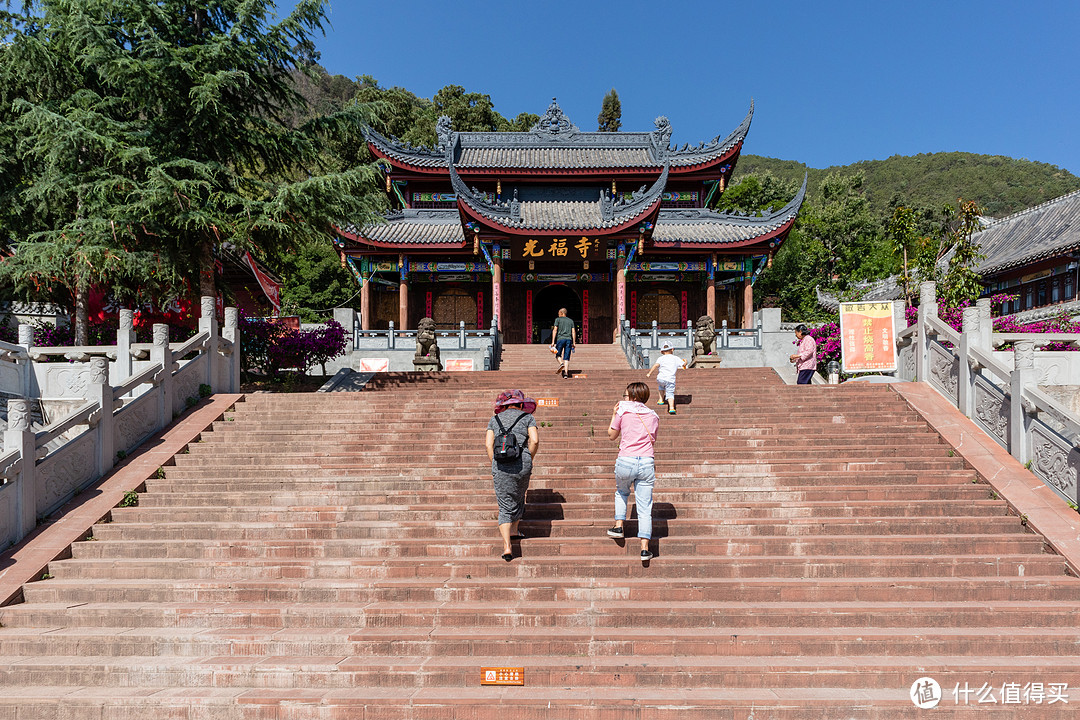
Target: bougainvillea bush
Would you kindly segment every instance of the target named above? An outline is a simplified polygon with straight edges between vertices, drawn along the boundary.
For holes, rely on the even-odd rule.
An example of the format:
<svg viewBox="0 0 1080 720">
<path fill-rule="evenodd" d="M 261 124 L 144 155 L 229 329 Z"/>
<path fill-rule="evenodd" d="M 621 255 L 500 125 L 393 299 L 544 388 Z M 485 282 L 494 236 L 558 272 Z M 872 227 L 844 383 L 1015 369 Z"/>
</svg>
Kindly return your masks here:
<svg viewBox="0 0 1080 720">
<path fill-rule="evenodd" d="M 325 375 L 325 362 L 345 353 L 348 334 L 338 322 L 332 320 L 321 327 L 308 330 L 296 330 L 272 318 L 251 317 L 242 314 L 240 321 L 242 349 L 242 366 L 245 372 L 251 373 L 257 371 L 269 377 L 278 377 L 284 370 L 294 369 L 304 373 L 315 365 L 321 365 Z"/>
</svg>

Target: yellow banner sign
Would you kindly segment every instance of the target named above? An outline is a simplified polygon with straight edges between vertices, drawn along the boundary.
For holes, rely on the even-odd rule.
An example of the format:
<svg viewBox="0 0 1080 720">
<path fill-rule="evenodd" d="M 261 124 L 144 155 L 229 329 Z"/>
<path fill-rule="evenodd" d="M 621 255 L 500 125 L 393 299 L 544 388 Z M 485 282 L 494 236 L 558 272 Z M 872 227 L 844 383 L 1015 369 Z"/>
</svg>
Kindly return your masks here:
<svg viewBox="0 0 1080 720">
<path fill-rule="evenodd" d="M 578 238 L 515 238 L 511 240 L 511 259 L 518 260 L 562 261 L 569 260 L 583 261 L 588 260 L 603 260 L 606 256 L 606 242 L 600 238 L 590 238 L 582 236 Z"/>
<path fill-rule="evenodd" d="M 842 368 L 845 373 L 875 372 L 895 372 L 897 368 L 893 313 L 893 304 L 889 302 L 879 303 L 840 303 L 840 316 Z"/>
</svg>

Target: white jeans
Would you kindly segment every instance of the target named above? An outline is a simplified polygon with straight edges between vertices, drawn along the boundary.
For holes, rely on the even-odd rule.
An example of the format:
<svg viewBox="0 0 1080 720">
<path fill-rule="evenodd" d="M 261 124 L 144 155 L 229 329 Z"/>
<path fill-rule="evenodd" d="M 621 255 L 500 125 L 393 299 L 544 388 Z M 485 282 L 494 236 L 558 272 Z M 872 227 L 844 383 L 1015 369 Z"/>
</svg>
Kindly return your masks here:
<svg viewBox="0 0 1080 720">
<path fill-rule="evenodd" d="M 615 466 L 615 472 L 617 483 L 615 498 L 615 519 L 626 521 L 627 509 L 631 482 L 634 486 L 635 503 L 637 507 L 638 530 L 637 537 L 647 539 L 652 537 L 652 499 L 655 476 L 655 463 L 653 457 L 618 457 Z"/>
</svg>

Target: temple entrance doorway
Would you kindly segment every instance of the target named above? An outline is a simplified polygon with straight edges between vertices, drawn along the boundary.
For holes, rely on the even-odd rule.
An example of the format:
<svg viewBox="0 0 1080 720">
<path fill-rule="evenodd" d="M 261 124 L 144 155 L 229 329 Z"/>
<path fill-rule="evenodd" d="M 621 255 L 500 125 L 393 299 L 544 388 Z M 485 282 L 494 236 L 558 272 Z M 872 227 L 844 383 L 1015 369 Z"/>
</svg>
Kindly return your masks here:
<svg viewBox="0 0 1080 720">
<path fill-rule="evenodd" d="M 568 285 L 557 283 L 548 285 L 537 292 L 533 302 L 532 323 L 538 334 L 534 335 L 540 343 L 549 344 L 551 340 L 551 329 L 560 308 L 567 308 L 567 315 L 575 322 L 575 342 L 580 342 L 583 319 L 582 314 L 582 303 L 576 292 Z"/>
</svg>

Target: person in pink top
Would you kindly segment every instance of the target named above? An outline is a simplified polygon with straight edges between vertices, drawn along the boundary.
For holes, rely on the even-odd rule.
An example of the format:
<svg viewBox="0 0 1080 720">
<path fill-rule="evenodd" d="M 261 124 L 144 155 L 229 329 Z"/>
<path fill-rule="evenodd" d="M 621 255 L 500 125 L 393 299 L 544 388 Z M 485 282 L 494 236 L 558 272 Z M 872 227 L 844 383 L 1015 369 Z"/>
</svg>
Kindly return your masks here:
<svg viewBox="0 0 1080 720">
<path fill-rule="evenodd" d="M 615 406 L 607 435 L 612 440 L 620 440 L 619 453 L 615 466 L 616 483 L 615 506 L 615 525 L 607 531 L 608 537 L 623 539 L 630 487 L 633 483 L 638 523 L 637 535 L 641 543 L 641 561 L 646 562 L 654 556 L 649 548 L 652 531 L 652 499 L 655 475 L 654 447 L 659 425 L 659 417 L 647 405 L 650 393 L 648 386 L 640 381 L 628 385 L 624 394 L 624 399 Z"/>
<path fill-rule="evenodd" d="M 797 352 L 789 356 L 789 360 L 794 363 L 798 374 L 797 384 L 811 384 L 812 378 L 817 368 L 816 341 L 809 333 L 806 324 L 799 324 L 795 331 L 798 348 Z"/>
</svg>

